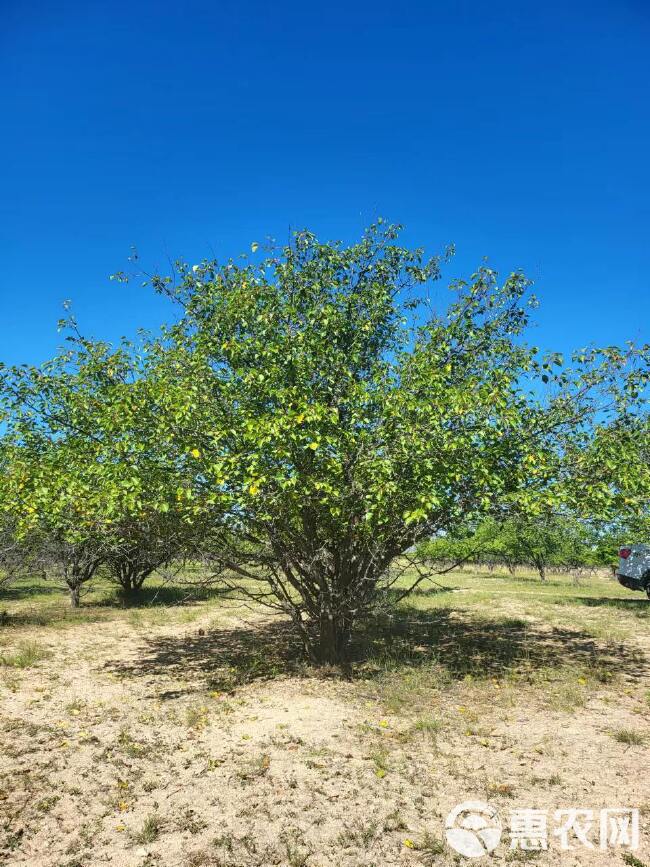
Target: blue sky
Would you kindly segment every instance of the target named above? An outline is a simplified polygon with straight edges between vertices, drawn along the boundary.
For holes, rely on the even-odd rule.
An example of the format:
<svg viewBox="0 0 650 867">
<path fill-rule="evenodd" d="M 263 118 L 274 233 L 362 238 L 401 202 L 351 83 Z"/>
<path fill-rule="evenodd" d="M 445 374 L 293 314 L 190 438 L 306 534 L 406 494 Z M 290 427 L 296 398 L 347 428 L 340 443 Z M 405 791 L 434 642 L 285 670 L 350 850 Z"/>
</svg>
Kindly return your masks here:
<svg viewBox="0 0 650 867">
<path fill-rule="evenodd" d="M 4 131 L 0 144 L 0 298 L 3 321 L 0 360 L 38 362 L 52 355 L 61 341 L 55 326 L 68 297 L 85 333 L 110 339 L 161 323 L 170 311 L 146 289 L 109 283 L 106 276 L 125 266 L 131 245 L 137 246 L 144 267 L 163 266 L 168 257 L 234 256 L 268 234 L 283 240 L 293 228 L 308 226 L 324 238 L 354 239 L 377 214 L 406 224 L 405 241 L 436 252 L 452 241 L 459 252 L 447 272 L 449 278 L 468 273 L 484 256 L 503 273 L 520 266 L 534 279 L 541 302 L 533 342 L 563 351 L 587 344 L 649 339 L 650 303 L 650 5 L 647 0 L 395 2 L 262 3 L 212 2 L 85 2 L 29 3 L 25 0 L 0 0 L 0 94 Z"/>
</svg>

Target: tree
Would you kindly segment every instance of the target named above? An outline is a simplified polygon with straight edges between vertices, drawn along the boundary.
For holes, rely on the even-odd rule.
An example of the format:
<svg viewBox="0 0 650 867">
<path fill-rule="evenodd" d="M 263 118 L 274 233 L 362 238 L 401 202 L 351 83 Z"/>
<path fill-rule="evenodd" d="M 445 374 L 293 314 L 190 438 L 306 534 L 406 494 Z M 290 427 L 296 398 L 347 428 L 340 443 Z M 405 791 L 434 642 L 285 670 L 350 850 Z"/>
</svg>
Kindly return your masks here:
<svg viewBox="0 0 650 867">
<path fill-rule="evenodd" d="M 192 536 L 201 499 L 187 495 L 193 481 L 183 476 L 182 463 L 171 444 L 160 441 L 156 425 L 156 382 L 146 379 L 143 361 L 128 343 L 117 350 L 82 338 L 71 319 L 71 349 L 40 368 L 16 368 L 4 370 L 4 404 L 8 429 L 4 439 L 5 471 L 1 480 L 1 509 L 15 527 L 15 538 L 23 543 L 36 544 L 53 573 L 67 585 L 73 607 L 78 606 L 82 589 L 103 565 L 129 596 L 138 591 L 151 572 L 182 552 Z"/>
<path fill-rule="evenodd" d="M 647 414 L 624 411 L 609 423 L 598 424 L 587 448 L 573 451 L 567 455 L 574 468 L 569 481 L 570 494 L 574 509 L 592 518 L 596 516 L 602 528 L 615 534 L 622 542 L 650 538 L 650 419 Z M 638 395 L 645 382 L 634 377 L 626 384 L 634 398 Z M 585 502 L 581 495 L 586 483 L 593 495 Z"/>
<path fill-rule="evenodd" d="M 23 561 L 27 559 L 25 548 L 17 541 L 14 528 L 9 521 L 5 517 L 0 524 L 0 587 L 8 583 L 19 571 Z"/>
<path fill-rule="evenodd" d="M 491 518 L 482 521 L 477 525 L 464 526 L 449 536 L 428 541 L 419 546 L 418 553 L 429 561 L 435 562 L 458 563 L 467 562 L 477 565 L 504 564 L 512 574 L 518 566 L 532 566 L 539 574 L 541 580 L 545 580 L 548 568 L 575 569 L 598 565 L 595 552 L 596 538 L 593 528 L 585 522 L 567 514 L 524 515 L 515 513 L 498 521 Z"/>
<path fill-rule="evenodd" d="M 477 523 L 471 522 L 457 526 L 452 532 L 425 540 L 418 544 L 416 554 L 418 559 L 432 566 L 441 567 L 438 571 L 449 571 L 465 564 L 477 565 L 504 563 L 510 567 L 516 565 L 515 561 L 510 561 L 500 543 L 500 526 L 495 520 L 488 518 Z"/>
<path fill-rule="evenodd" d="M 397 577 L 391 563 L 422 539 L 451 531 L 464 522 L 516 508 L 532 512 L 561 502 L 568 450 L 589 443 L 595 420 L 621 411 L 621 383 L 631 365 L 647 362 L 643 351 L 609 349 L 580 353 L 573 368 L 565 368 L 558 354 L 543 358 L 522 340 L 534 302 L 527 279 L 516 271 L 499 286 L 496 273 L 483 265 L 469 280 L 453 283 L 451 304 L 435 300 L 429 290 L 440 275 L 441 260 L 397 245 L 399 228 L 377 223 L 353 246 L 321 243 L 309 232 L 298 232 L 291 244 L 258 262 L 178 264 L 175 276 L 153 276 L 152 284 L 180 305 L 180 319 L 151 350 L 150 376 L 163 382 L 160 423 L 169 425 L 163 438 L 192 448 L 205 498 L 224 520 L 215 562 L 226 576 L 241 576 L 241 588 L 290 615 L 308 655 L 316 662 L 346 663 L 355 624 L 370 614 Z M 420 575 L 398 595 L 409 592 L 421 579 Z"/>
<path fill-rule="evenodd" d="M 9 452 L 8 470 L 2 480 L 1 498 L 3 511 L 14 521 L 16 541 L 22 546 L 28 546 L 38 553 L 39 566 L 48 568 L 68 587 L 72 607 L 78 607 L 82 587 L 93 577 L 102 561 L 103 551 L 102 531 L 93 512 L 97 502 L 98 490 L 74 442 L 52 442 L 31 440 L 13 444 Z"/>
<path fill-rule="evenodd" d="M 576 568 L 590 564 L 589 540 L 587 528 L 578 522 L 565 515 L 545 515 L 532 517 L 519 515 L 509 519 L 500 527 L 494 543 L 494 548 L 506 562 L 532 566 L 538 573 L 541 580 L 546 580 L 546 572 L 551 567 Z"/>
<path fill-rule="evenodd" d="M 142 517 L 124 522 L 112 529 L 110 545 L 108 545 L 104 560 L 110 578 L 119 584 L 127 598 L 131 598 L 139 593 L 145 581 L 154 571 L 167 564 L 181 553 L 176 535 L 177 525 L 170 521 L 158 521 L 158 515 L 152 515 L 149 520 Z"/>
</svg>

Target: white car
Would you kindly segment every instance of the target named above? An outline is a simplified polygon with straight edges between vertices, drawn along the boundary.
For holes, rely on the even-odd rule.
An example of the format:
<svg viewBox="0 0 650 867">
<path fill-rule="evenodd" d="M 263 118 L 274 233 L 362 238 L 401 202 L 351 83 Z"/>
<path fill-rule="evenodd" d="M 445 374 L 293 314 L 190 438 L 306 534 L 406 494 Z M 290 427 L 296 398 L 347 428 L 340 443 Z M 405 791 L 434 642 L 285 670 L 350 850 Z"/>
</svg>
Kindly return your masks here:
<svg viewBox="0 0 650 867">
<path fill-rule="evenodd" d="M 638 544 L 636 545 L 624 546 L 619 549 L 619 563 L 616 576 L 621 584 L 627 588 L 633 590 L 645 591 L 650 600 L 650 545 Z"/>
</svg>

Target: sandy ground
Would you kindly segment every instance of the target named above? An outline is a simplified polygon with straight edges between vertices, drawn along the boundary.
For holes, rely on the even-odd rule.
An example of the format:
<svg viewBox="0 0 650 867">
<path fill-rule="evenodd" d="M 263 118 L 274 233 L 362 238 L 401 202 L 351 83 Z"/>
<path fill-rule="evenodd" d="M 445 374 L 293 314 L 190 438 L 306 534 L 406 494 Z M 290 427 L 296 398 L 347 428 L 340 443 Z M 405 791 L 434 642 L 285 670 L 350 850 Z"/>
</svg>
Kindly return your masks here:
<svg viewBox="0 0 650 867">
<path fill-rule="evenodd" d="M 598 811 L 604 807 L 635 807 L 641 812 L 641 846 L 634 854 L 642 864 L 650 858 L 650 742 L 629 745 L 612 738 L 612 730 L 650 731 L 648 636 L 641 635 L 615 683 L 596 686 L 583 705 L 567 710 L 550 708 L 537 685 L 509 685 L 498 680 L 452 682 L 423 700 L 392 710 L 382 686 L 373 678 L 349 682 L 333 677 L 268 672 L 264 651 L 248 655 L 257 631 L 268 627 L 234 622 L 218 628 L 199 619 L 191 624 L 140 628 L 123 621 L 83 624 L 38 635 L 51 655 L 19 673 L 19 681 L 0 687 L 0 860 L 7 864 L 76 867 L 108 864 L 120 867 L 219 865 L 306 865 L 310 867 L 479 863 L 622 864 L 626 848 L 588 849 L 571 836 L 572 851 L 561 851 L 561 839 L 553 834 L 554 810 L 575 807 Z M 469 800 L 487 801 L 496 807 L 505 829 L 501 843 L 489 858 L 474 863 L 445 845 L 445 817 L 456 804 Z M 510 849 L 511 812 L 527 808 L 548 811 L 549 853 Z"/>
</svg>

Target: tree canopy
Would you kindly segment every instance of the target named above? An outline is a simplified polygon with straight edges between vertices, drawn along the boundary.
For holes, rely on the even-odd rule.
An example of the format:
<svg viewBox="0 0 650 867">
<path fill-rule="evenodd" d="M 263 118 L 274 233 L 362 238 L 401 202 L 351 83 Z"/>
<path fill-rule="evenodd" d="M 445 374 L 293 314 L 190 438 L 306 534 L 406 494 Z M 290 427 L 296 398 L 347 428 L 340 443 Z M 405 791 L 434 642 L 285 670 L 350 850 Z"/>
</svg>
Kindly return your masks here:
<svg viewBox="0 0 650 867">
<path fill-rule="evenodd" d="M 390 564 L 424 537 L 456 527 L 471 518 L 517 510 L 540 513 L 569 497 L 567 455 L 584 450 L 601 424 L 630 410 L 646 380 L 645 350 L 607 348 L 577 353 L 570 368 L 556 354 L 543 358 L 523 340 L 535 302 L 525 275 L 515 271 L 500 284 L 496 273 L 483 265 L 469 280 L 452 283 L 450 302 L 432 295 L 444 260 L 398 246 L 399 227 L 376 224 L 355 245 L 323 244 L 310 232 L 297 233 L 293 243 L 256 262 L 179 264 L 177 278 L 153 277 L 153 285 L 181 305 L 181 318 L 157 347 L 162 379 L 187 384 L 180 422 L 173 415 L 169 438 L 195 443 L 209 498 L 228 519 L 217 558 L 225 569 L 267 583 L 260 594 L 290 614 L 312 658 L 338 662 L 347 655 L 352 627 L 376 605 L 379 592 L 395 579 Z"/>
</svg>

